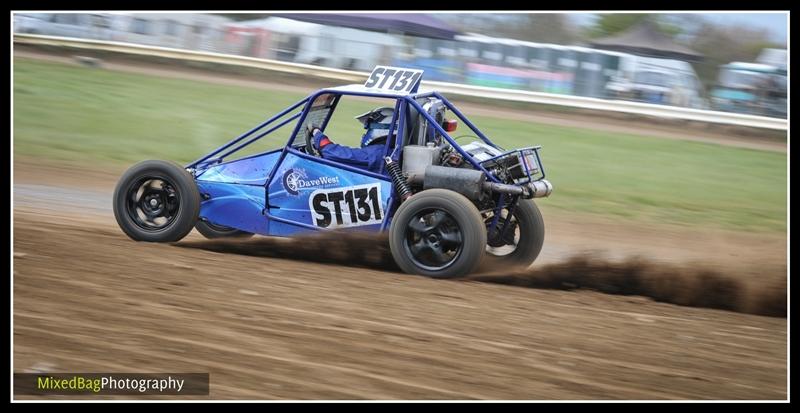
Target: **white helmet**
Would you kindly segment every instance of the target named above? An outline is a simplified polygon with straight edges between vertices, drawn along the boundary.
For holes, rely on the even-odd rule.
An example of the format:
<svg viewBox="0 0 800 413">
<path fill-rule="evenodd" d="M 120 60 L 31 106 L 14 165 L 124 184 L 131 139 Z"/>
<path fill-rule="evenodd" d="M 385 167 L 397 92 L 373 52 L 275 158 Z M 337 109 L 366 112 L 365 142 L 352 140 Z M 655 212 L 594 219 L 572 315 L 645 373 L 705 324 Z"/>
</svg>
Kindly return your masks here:
<svg viewBox="0 0 800 413">
<path fill-rule="evenodd" d="M 361 146 L 364 147 L 377 142 L 380 138 L 384 138 L 388 135 L 395 108 L 391 107 L 380 107 L 372 110 L 354 118 L 362 123 L 367 131 L 363 136 L 361 142 Z"/>
</svg>

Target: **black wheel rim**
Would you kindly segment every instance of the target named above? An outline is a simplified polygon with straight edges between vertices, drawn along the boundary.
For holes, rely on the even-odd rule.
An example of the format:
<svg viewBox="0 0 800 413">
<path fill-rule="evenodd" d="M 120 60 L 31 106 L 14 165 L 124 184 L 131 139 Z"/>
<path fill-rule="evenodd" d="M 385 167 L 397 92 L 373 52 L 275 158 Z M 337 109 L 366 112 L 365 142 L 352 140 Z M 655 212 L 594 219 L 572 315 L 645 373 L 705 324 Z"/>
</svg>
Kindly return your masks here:
<svg viewBox="0 0 800 413">
<path fill-rule="evenodd" d="M 463 249 L 463 236 L 462 231 L 456 220 L 447 211 L 436 208 L 428 208 L 418 212 L 408 221 L 404 246 L 415 265 L 429 271 L 437 271 L 447 268 L 457 260 Z"/>
<path fill-rule="evenodd" d="M 131 220 L 142 230 L 153 232 L 161 231 L 169 227 L 175 220 L 180 209 L 179 194 L 172 183 L 162 176 L 149 176 L 141 178 L 130 185 L 126 194 L 126 211 Z"/>
<path fill-rule="evenodd" d="M 491 255 L 499 257 L 507 256 L 514 253 L 518 246 L 521 236 L 519 225 L 516 214 L 513 214 L 506 228 L 503 228 L 508 212 L 504 209 L 499 217 L 496 229 L 488 234 L 486 251 Z M 488 229 L 494 217 L 493 215 L 485 220 Z"/>
</svg>

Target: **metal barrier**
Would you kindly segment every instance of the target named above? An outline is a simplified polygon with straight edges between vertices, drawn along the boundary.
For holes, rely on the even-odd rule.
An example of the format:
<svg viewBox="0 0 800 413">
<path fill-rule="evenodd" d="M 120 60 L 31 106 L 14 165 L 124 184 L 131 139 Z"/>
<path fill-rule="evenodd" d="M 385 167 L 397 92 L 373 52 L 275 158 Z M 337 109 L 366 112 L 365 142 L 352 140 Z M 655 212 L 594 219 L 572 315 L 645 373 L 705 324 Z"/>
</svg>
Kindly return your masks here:
<svg viewBox="0 0 800 413">
<path fill-rule="evenodd" d="M 438 90 L 443 93 L 480 98 L 563 106 L 584 109 L 625 113 L 671 119 L 733 125 L 747 127 L 788 131 L 788 120 L 784 119 L 724 112 L 624 101 L 611 100 L 508 89 L 502 89 L 422 80 L 421 88 Z M 241 56 L 116 42 L 80 39 L 24 34 L 14 34 L 14 43 L 32 45 L 51 46 L 149 56 L 180 60 L 246 67 L 356 83 L 363 83 L 369 73 Z"/>
</svg>

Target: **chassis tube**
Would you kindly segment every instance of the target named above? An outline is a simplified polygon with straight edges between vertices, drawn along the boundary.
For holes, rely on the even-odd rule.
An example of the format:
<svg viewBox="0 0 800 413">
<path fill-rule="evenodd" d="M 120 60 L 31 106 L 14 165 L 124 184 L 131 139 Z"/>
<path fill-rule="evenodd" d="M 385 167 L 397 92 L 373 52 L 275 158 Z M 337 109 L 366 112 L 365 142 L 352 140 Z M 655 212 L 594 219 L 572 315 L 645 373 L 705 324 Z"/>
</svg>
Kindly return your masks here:
<svg viewBox="0 0 800 413">
<path fill-rule="evenodd" d="M 243 134 L 216 149 L 210 153 L 195 161 L 186 166 L 186 168 L 193 168 L 200 163 L 203 162 L 251 135 L 261 129 L 295 109 L 308 101 L 307 97 L 286 109 Z M 248 145 L 253 142 L 252 141 L 248 143 Z"/>
<path fill-rule="evenodd" d="M 473 132 L 477 133 L 480 138 L 487 144 L 497 149 L 501 149 L 491 141 L 465 116 L 453 105 L 444 97 L 438 92 L 433 92 L 433 95 L 443 101 L 446 106 L 470 128 Z"/>
<path fill-rule="evenodd" d="M 228 150 L 223 154 L 218 156 L 219 159 L 223 159 L 227 156 L 238 151 L 278 129 L 282 127 L 288 123 L 298 118 L 302 114 L 298 112 L 290 117 L 264 132 L 246 141 L 235 147 Z"/>
<path fill-rule="evenodd" d="M 499 179 L 489 172 L 469 154 L 461 148 L 449 134 L 423 109 L 419 103 L 412 99 L 406 97 L 406 100 L 428 121 L 430 125 L 434 127 L 439 134 L 442 135 L 459 154 L 477 169 L 483 172 L 491 181 L 499 183 Z"/>
</svg>

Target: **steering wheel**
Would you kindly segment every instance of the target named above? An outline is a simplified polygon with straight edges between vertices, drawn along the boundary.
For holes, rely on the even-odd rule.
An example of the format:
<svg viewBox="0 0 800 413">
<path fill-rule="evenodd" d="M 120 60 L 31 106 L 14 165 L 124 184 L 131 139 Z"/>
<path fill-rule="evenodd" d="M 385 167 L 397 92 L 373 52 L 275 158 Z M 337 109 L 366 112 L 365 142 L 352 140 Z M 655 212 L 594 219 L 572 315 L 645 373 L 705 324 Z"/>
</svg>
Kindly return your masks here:
<svg viewBox="0 0 800 413">
<path fill-rule="evenodd" d="M 316 157 L 321 157 L 320 151 L 319 151 L 314 147 L 313 142 L 313 134 L 312 134 L 314 127 L 310 122 L 306 128 L 306 132 L 305 141 L 306 145 L 305 148 L 305 152 L 310 155 Z"/>
</svg>

